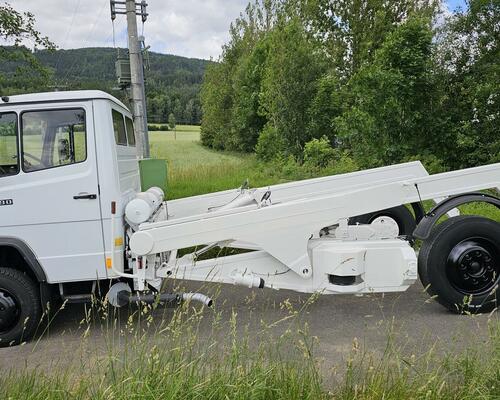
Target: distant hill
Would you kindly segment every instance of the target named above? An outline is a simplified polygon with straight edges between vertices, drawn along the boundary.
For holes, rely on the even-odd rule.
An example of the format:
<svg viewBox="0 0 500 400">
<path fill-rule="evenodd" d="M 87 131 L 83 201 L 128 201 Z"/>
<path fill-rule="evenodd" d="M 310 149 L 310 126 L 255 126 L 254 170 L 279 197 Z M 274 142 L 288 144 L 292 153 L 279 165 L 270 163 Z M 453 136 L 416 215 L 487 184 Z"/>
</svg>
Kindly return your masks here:
<svg viewBox="0 0 500 400">
<path fill-rule="evenodd" d="M 81 80 L 90 81 L 115 81 L 115 65 L 117 50 L 112 48 L 79 48 L 81 49 L 59 50 L 52 52 L 43 50 L 36 53 L 37 57 L 43 64 L 52 68 L 57 79 L 66 80 L 77 77 Z M 149 52 L 149 63 L 150 69 L 147 73 L 148 77 L 163 83 L 176 86 L 187 84 L 200 84 L 208 60 L 191 59 L 173 55 L 169 55 Z M 126 54 L 126 49 L 118 49 L 122 55 Z"/>
<path fill-rule="evenodd" d="M 146 75 L 146 88 L 148 100 L 148 114 L 150 122 L 166 122 L 170 113 L 174 114 L 178 122 L 196 124 L 200 122 L 201 116 L 201 108 L 199 98 L 199 93 L 205 69 L 210 61 L 149 52 L 145 58 Z M 125 97 L 123 92 L 114 90 L 117 86 L 115 71 L 115 63 L 117 56 L 117 50 L 112 48 L 78 48 L 80 49 L 59 50 L 52 52 L 44 50 L 36 51 L 35 55 L 41 63 L 53 71 L 53 81 L 50 86 L 61 90 L 78 89 L 99 89 L 107 91 L 123 99 Z M 15 63 L 1 63 L 0 72 L 10 74 L 15 71 Z M 125 55 L 126 49 L 119 49 L 120 54 Z"/>
</svg>

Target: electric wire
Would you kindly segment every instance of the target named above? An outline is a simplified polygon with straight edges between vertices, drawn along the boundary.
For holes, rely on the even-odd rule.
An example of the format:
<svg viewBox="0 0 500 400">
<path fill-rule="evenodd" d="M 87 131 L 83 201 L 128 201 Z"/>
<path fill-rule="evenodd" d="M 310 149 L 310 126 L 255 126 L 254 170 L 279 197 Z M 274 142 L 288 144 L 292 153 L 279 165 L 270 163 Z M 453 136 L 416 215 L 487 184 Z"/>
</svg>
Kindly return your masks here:
<svg viewBox="0 0 500 400">
<path fill-rule="evenodd" d="M 112 21 L 112 34 L 113 44 L 113 48 L 116 49 L 115 32 L 115 24 L 113 19 Z"/>
<path fill-rule="evenodd" d="M 97 15 L 92 24 L 88 34 L 84 40 L 86 43 L 94 32 L 98 20 L 99 20 L 106 5 L 109 5 L 108 0 L 103 0 L 102 6 L 101 7 Z M 68 69 L 65 74 L 60 80 L 64 80 L 68 78 L 77 64 L 78 64 L 80 60 L 76 59 L 73 63 Z"/>
<path fill-rule="evenodd" d="M 62 50 L 65 47 L 70 33 L 74 24 L 75 17 L 80 5 L 81 0 L 77 0 L 76 6 L 73 11 L 71 22 L 68 28 L 62 45 Z M 62 52 L 60 52 L 56 62 L 55 69 L 56 73 L 57 72 L 60 62 L 62 58 Z"/>
</svg>

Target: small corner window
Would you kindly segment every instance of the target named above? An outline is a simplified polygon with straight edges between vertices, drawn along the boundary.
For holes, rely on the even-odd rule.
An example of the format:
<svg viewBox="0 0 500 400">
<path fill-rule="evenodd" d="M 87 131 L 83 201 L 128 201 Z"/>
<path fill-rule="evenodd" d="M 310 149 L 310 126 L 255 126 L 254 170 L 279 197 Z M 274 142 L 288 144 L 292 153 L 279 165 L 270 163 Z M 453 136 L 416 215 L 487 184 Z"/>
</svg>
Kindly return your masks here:
<svg viewBox="0 0 500 400">
<path fill-rule="evenodd" d="M 64 109 L 60 110 L 29 111 L 23 113 L 21 118 L 22 128 L 22 167 L 24 172 L 32 172 L 67 165 L 83 162 L 87 157 L 85 115 L 84 109 Z"/>
<path fill-rule="evenodd" d="M 130 146 L 134 146 L 136 145 L 134 129 L 133 121 L 128 117 L 125 117 L 127 134 L 128 144 Z"/>
<path fill-rule="evenodd" d="M 0 113 L 0 178 L 3 177 L 17 174 L 19 172 L 18 153 L 18 141 L 17 118 L 17 114 L 10 112 L 8 113 Z"/>
<path fill-rule="evenodd" d="M 112 111 L 113 125 L 114 132 L 116 144 L 119 145 L 127 146 L 127 135 L 126 133 L 123 114 L 113 109 Z"/>
</svg>

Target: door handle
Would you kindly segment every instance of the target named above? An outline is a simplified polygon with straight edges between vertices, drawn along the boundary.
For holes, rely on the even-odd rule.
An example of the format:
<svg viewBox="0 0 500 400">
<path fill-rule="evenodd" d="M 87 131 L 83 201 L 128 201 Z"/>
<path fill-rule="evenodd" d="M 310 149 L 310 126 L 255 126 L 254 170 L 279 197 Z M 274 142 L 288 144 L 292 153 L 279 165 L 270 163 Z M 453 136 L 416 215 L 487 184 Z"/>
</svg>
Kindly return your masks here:
<svg viewBox="0 0 500 400">
<path fill-rule="evenodd" d="M 77 195 L 73 196 L 73 199 L 77 200 L 84 199 L 97 199 L 97 195 L 95 194 L 83 194 L 81 195 Z"/>
</svg>

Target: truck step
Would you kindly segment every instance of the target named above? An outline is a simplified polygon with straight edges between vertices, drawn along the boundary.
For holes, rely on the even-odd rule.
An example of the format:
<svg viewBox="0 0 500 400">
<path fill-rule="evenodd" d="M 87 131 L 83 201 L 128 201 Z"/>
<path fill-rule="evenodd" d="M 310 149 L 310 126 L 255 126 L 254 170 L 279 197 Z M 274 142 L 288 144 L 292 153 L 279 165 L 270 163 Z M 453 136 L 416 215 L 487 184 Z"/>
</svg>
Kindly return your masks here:
<svg viewBox="0 0 500 400">
<path fill-rule="evenodd" d="M 92 294 L 78 294 L 74 295 L 63 295 L 62 298 L 63 301 L 69 303 L 90 303 L 92 298 Z"/>
</svg>

